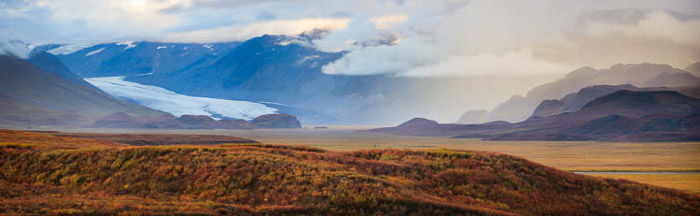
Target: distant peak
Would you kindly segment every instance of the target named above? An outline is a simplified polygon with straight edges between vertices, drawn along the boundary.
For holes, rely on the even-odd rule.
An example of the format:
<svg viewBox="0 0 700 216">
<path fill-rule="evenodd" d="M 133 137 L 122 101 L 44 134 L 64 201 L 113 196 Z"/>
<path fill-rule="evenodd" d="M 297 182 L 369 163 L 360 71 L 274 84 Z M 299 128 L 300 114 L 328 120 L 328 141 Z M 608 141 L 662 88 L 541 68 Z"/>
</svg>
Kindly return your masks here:
<svg viewBox="0 0 700 216">
<path fill-rule="evenodd" d="M 423 118 L 414 118 L 410 120 L 399 125 L 398 127 L 408 127 L 421 126 L 436 125 L 440 124 L 436 121 Z"/>
</svg>

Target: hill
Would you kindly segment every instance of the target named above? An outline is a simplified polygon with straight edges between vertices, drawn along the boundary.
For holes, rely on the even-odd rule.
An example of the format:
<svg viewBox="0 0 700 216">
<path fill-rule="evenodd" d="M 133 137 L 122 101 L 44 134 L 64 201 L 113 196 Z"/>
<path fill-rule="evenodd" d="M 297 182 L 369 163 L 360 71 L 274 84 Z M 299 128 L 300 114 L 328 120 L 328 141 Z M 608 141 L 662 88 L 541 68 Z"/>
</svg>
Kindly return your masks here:
<svg viewBox="0 0 700 216">
<path fill-rule="evenodd" d="M 513 124 L 506 122 L 494 122 L 479 124 L 440 124 L 436 122 L 429 124 L 403 124 L 396 127 L 381 128 L 370 130 L 371 132 L 418 136 L 453 136 L 459 138 L 483 138 L 493 140 L 584 140 L 619 141 L 695 141 L 700 140 L 700 99 L 684 95 L 675 91 L 639 91 L 619 90 L 588 102 L 577 111 L 541 116 L 534 116 L 525 121 Z M 559 101 L 545 101 L 543 106 L 564 107 L 563 103 Z"/>
<path fill-rule="evenodd" d="M 572 112 L 580 110 L 585 105 L 591 101 L 619 90 L 640 90 L 632 85 L 597 85 L 583 88 L 577 92 L 569 94 L 560 100 L 553 99 L 549 100 L 545 100 L 537 106 L 531 117 L 541 117 L 550 116 L 567 112 Z"/>
<path fill-rule="evenodd" d="M 606 69 L 596 69 L 589 67 L 580 68 L 567 74 L 564 78 L 542 85 L 536 87 L 531 90 L 524 96 L 517 95 L 502 103 L 495 107 L 488 115 L 490 121 L 496 121 L 500 120 L 512 122 L 519 122 L 527 119 L 542 101 L 550 99 L 559 99 L 571 93 L 574 93 L 585 87 L 596 85 L 618 85 L 629 84 L 640 88 L 651 87 L 666 87 L 670 88 L 685 87 L 695 87 L 700 86 L 700 78 L 699 78 L 684 70 L 674 68 L 668 65 L 643 63 L 644 64 L 618 64 Z M 477 122 L 467 122 L 463 120 L 459 123 L 479 123 Z"/>
<path fill-rule="evenodd" d="M 52 134 L 0 130 L 0 213 L 15 214 L 188 214 L 282 215 L 293 214 L 316 215 L 342 214 L 363 215 L 392 214 L 444 215 L 449 214 L 472 215 L 687 215 L 696 213 L 700 208 L 700 197 L 694 194 L 622 180 L 605 179 L 574 174 L 533 163 L 518 157 L 495 153 L 445 150 L 430 150 L 420 151 L 387 149 L 350 152 L 330 152 L 311 148 L 257 144 L 226 144 L 202 146 L 190 145 L 162 146 L 137 146 Z"/>
<path fill-rule="evenodd" d="M 117 112 L 122 112 L 138 116 L 160 115 L 164 113 L 158 111 L 119 100 L 86 83 L 66 69 L 56 59 L 45 53 L 34 55 L 29 61 L 6 55 L 0 55 L 0 111 L 0 124 L 14 126 L 37 125 L 52 125 L 77 126 L 91 123 L 97 118 Z M 31 63 L 35 61 L 38 65 Z"/>
</svg>

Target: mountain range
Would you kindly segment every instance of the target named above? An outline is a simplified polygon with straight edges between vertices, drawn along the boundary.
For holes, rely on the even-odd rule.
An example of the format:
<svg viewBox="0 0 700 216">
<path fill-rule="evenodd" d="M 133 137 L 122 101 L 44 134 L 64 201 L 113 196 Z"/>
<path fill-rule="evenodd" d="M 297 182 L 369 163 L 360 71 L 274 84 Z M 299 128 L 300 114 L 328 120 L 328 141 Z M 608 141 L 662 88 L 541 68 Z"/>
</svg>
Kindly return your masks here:
<svg viewBox="0 0 700 216">
<path fill-rule="evenodd" d="M 440 124 L 435 121 L 417 118 L 395 127 L 372 129 L 371 132 L 421 136 L 449 136 L 457 138 L 480 138 L 492 140 L 592 140 L 615 141 L 695 141 L 700 140 L 700 99 L 669 90 L 633 91 L 621 89 L 597 98 L 587 103 L 576 111 L 555 113 L 549 112 L 543 112 L 524 121 L 512 124 L 504 121 L 499 121 L 480 124 Z M 580 91 L 585 93 L 593 88 L 615 89 L 610 86 L 596 86 Z M 578 103 L 563 102 L 559 101 L 560 107 L 570 107 Z M 631 88 L 631 86 L 618 86 L 615 88 Z M 546 101 L 542 104 L 555 104 Z M 580 100 L 588 100 L 584 96 Z"/>
<path fill-rule="evenodd" d="M 59 57 L 65 65 L 69 69 L 78 76 L 87 78 L 94 77 L 119 76 L 126 76 L 146 74 L 167 73 L 180 69 L 189 65 L 210 61 L 236 47 L 239 42 L 201 44 L 197 43 L 142 42 L 127 41 L 123 42 L 98 44 L 81 49 L 69 45 L 49 44 L 36 47 L 33 51 L 46 51 Z"/>
<path fill-rule="evenodd" d="M 475 112 L 468 112 L 459 119 L 457 123 L 479 123 L 491 121 L 500 121 L 517 122 L 526 120 L 543 100 L 554 99 L 560 99 L 568 94 L 576 92 L 585 87 L 596 85 L 618 85 L 629 84 L 638 87 L 689 87 L 700 86 L 700 79 L 689 72 L 666 65 L 644 63 L 642 64 L 618 64 L 606 69 L 596 69 L 589 67 L 583 67 L 569 73 L 564 77 L 555 81 L 535 87 L 524 96 L 517 95 L 502 103 L 489 112 L 476 112 L 480 115 L 475 115 Z"/>
<path fill-rule="evenodd" d="M 463 105 L 479 103 L 496 98 L 506 99 L 511 93 L 496 89 L 485 94 L 441 94 L 445 92 L 468 92 L 481 91 L 502 84 L 522 89 L 528 89 L 532 84 L 552 80 L 553 76 L 511 77 L 407 77 L 390 74 L 378 75 L 349 75 L 325 74 L 322 67 L 343 56 L 347 52 L 326 52 L 318 50 L 313 43 L 313 36 L 303 34 L 299 36 L 264 35 L 244 41 L 219 44 L 181 44 L 172 49 L 159 47 L 175 45 L 169 43 L 149 42 L 114 43 L 100 44 L 70 52 L 61 52 L 64 46 L 47 46 L 42 48 L 54 53 L 79 75 L 90 80 L 119 76 L 127 83 L 156 87 L 185 96 L 202 97 L 258 103 L 276 109 L 278 113 L 288 113 L 296 115 L 305 123 L 364 124 L 383 124 L 399 122 L 412 116 L 427 114 L 444 119 L 454 119 L 462 110 Z M 176 56 L 183 52 L 185 47 L 200 49 L 206 45 L 218 50 L 199 53 L 200 58 L 190 57 L 181 60 L 161 56 Z M 133 95 L 119 98 L 150 106 L 133 99 Z M 157 55 L 137 54 L 137 49 L 149 53 L 161 53 Z M 102 89 L 112 94 L 122 94 L 103 87 Z M 435 107 L 441 107 L 442 112 L 435 112 Z M 161 66 L 168 64 L 173 65 L 166 69 Z M 120 73 L 113 68 L 122 68 Z M 140 68 L 134 65 L 147 65 Z"/>
</svg>

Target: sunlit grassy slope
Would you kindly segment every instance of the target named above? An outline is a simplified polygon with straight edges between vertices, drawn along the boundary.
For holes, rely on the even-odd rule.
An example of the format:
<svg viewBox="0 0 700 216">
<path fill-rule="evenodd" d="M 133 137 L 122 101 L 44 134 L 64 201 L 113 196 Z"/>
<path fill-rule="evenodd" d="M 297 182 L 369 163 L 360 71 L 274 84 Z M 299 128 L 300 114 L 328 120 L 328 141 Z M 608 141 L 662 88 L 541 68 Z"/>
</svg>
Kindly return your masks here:
<svg viewBox="0 0 700 216">
<path fill-rule="evenodd" d="M 0 130 L 0 214 L 26 213 L 103 214 L 126 213 L 183 214 L 332 214 L 370 215 L 381 214 L 404 215 L 408 214 L 423 215 L 467 214 L 478 215 L 602 215 L 619 214 L 642 215 L 690 215 L 700 211 L 700 197 L 694 194 L 626 181 L 605 179 L 573 174 L 537 164 L 518 157 L 495 153 L 448 150 L 398 150 L 394 149 L 333 152 L 313 148 L 249 143 L 205 145 L 147 146 L 132 146 L 85 138 L 58 136 L 50 134 Z"/>
</svg>

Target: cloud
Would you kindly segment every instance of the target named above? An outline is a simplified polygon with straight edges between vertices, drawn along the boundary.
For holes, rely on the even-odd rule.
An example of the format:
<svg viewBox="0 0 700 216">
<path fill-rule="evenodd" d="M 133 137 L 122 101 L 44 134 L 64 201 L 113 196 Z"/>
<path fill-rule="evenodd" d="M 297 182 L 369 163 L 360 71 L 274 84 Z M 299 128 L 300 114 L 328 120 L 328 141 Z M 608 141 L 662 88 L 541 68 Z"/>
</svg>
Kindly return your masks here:
<svg viewBox="0 0 700 216">
<path fill-rule="evenodd" d="M 435 64 L 427 65 L 410 69 L 405 74 L 408 76 L 474 76 L 497 75 L 521 75 L 525 76 L 534 75 L 555 74 L 573 70 L 570 66 L 539 59 L 533 55 L 532 51 L 528 50 L 521 50 L 519 51 L 511 51 L 501 54 L 487 53 L 483 53 L 475 55 L 468 55 L 452 56 Z"/>
<path fill-rule="evenodd" d="M 383 73 L 410 76 L 525 75 L 555 73 L 565 73 L 575 68 L 586 65 L 605 67 L 618 63 L 635 63 L 646 62 L 665 63 L 681 67 L 700 59 L 700 27 L 700 17 L 667 11 L 668 6 L 693 5 L 697 3 L 682 1 L 671 2 L 666 5 L 644 1 L 629 2 L 621 1 L 611 5 L 570 1 L 535 1 L 521 2 L 490 0 L 473 0 L 466 2 L 439 3 L 424 1 L 413 1 L 376 11 L 366 10 L 359 16 L 355 15 L 347 28 L 333 33 L 317 43 L 321 49 L 330 51 L 347 50 L 351 53 L 337 61 L 324 67 L 324 72 L 334 74 L 362 75 Z M 371 43 L 388 37 L 397 38 L 391 43 Z M 457 9 L 444 6 L 460 3 Z M 635 5 L 645 9 L 634 9 Z"/>
<path fill-rule="evenodd" d="M 28 58 L 29 55 L 31 51 L 31 46 L 23 41 L 17 40 L 0 39 L 0 55 L 7 55 L 14 56 L 25 59 Z"/>
<path fill-rule="evenodd" d="M 161 38 L 167 41 L 211 42 L 226 41 L 239 41 L 266 34 L 298 35 L 315 29 L 334 30 L 345 28 L 350 19 L 344 18 L 330 18 L 328 19 L 309 19 L 287 20 L 277 20 L 256 22 L 243 25 L 239 25 L 225 26 L 208 29 L 169 34 Z"/>
<path fill-rule="evenodd" d="M 121 0 L 9 0 L 0 2 L 0 33 L 8 38 L 16 38 L 36 44 L 47 43 L 76 43 L 89 44 L 129 40 L 140 40 L 204 42 L 246 39 L 264 34 L 297 34 L 314 29 L 330 30 L 326 37 L 314 42 L 320 49 L 328 51 L 350 51 L 345 57 L 325 67 L 323 72 L 337 74 L 373 74 L 384 73 L 409 76 L 424 76 L 517 75 L 550 73 L 559 68 L 575 68 L 585 65 L 604 67 L 617 63 L 638 63 L 644 61 L 670 64 L 681 67 L 700 59 L 698 16 L 693 14 L 700 10 L 700 4 L 695 0 L 627 0 L 590 2 L 571 0 L 506 1 L 502 0 L 445 0 L 441 1 L 421 0 L 406 1 L 386 0 L 358 0 L 354 2 L 319 0 Z M 493 62 L 513 61 L 512 66 L 504 67 Z"/>
</svg>

